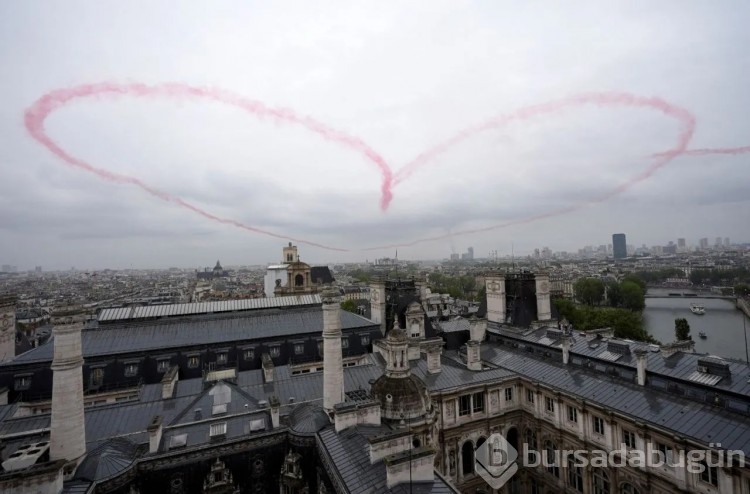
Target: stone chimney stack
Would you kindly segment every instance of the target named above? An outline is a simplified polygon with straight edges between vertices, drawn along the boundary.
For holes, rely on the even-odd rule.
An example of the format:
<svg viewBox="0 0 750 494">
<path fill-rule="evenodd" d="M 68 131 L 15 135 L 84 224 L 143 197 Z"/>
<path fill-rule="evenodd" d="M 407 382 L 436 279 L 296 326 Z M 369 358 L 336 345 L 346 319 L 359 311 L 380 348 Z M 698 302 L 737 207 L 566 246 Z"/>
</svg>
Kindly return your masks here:
<svg viewBox="0 0 750 494">
<path fill-rule="evenodd" d="M 505 280 L 504 275 L 494 274 L 486 276 L 487 317 L 488 321 L 500 324 L 505 323 L 506 317 L 506 303 Z"/>
<path fill-rule="evenodd" d="M 15 318 L 16 310 L 16 298 L 13 296 L 0 296 L 0 363 L 12 360 L 15 356 L 15 348 L 16 326 Z"/>
<path fill-rule="evenodd" d="M 84 421 L 83 377 L 82 368 L 83 364 L 81 334 L 83 323 L 74 323 L 54 327 L 53 331 L 54 345 L 53 361 L 51 366 L 53 373 L 53 389 L 51 419 L 50 448 L 50 460 L 66 460 L 72 462 L 81 459 L 86 452 L 85 428 Z"/>
<path fill-rule="evenodd" d="M 561 343 L 563 363 L 566 365 L 569 363 L 571 344 L 572 344 L 571 337 L 567 334 L 563 334 L 561 337 Z"/>
<path fill-rule="evenodd" d="M 425 342 L 424 347 L 427 357 L 427 373 L 434 374 L 441 372 L 441 356 L 444 341 L 440 338 L 436 338 Z"/>
<path fill-rule="evenodd" d="M 547 321 L 551 319 L 550 289 L 549 278 L 547 274 L 541 273 L 535 275 L 535 282 L 537 305 L 537 320 L 542 321 Z"/>
<path fill-rule="evenodd" d="M 426 279 L 420 277 L 415 280 L 415 286 L 417 289 L 420 302 L 423 308 L 426 307 L 427 289 L 428 285 Z"/>
<path fill-rule="evenodd" d="M 637 383 L 641 386 L 645 386 L 646 382 L 647 360 L 648 351 L 642 348 L 637 348 L 633 351 L 636 356 L 637 364 Z"/>
<path fill-rule="evenodd" d="M 264 383 L 272 383 L 274 379 L 274 373 L 275 367 L 269 353 L 265 353 L 261 355 Z"/>
<path fill-rule="evenodd" d="M 343 361 L 342 356 L 342 329 L 340 315 L 340 306 L 339 295 L 334 289 L 322 293 L 323 309 L 323 338 L 324 368 L 323 372 L 324 388 L 324 409 L 329 413 L 333 412 L 334 406 L 344 401 Z"/>
<path fill-rule="evenodd" d="M 380 325 L 382 335 L 384 336 L 386 332 L 386 305 L 385 282 L 383 278 L 379 276 L 373 277 L 370 287 L 370 297 L 371 317 L 372 321 Z"/>
<path fill-rule="evenodd" d="M 478 341 L 468 341 L 466 344 L 467 367 L 469 370 L 476 371 L 482 370 L 480 344 Z"/>
<path fill-rule="evenodd" d="M 484 341 L 486 333 L 487 327 L 487 319 L 480 319 L 473 315 L 469 318 L 470 332 L 470 340 L 480 342 Z"/>
</svg>

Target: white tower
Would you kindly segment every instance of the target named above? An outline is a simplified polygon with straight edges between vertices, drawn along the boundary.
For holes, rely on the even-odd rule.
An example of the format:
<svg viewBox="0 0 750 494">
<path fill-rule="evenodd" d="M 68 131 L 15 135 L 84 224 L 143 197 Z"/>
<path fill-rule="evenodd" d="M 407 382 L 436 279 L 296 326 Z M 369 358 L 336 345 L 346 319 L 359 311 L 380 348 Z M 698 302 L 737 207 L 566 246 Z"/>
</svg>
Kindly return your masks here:
<svg viewBox="0 0 750 494">
<path fill-rule="evenodd" d="M 340 317 L 340 309 L 339 294 L 334 291 L 327 291 L 322 294 L 323 306 L 323 323 L 324 367 L 323 373 L 324 385 L 324 401 L 323 406 L 326 411 L 331 413 L 335 405 L 344 401 L 344 391 L 342 349 L 342 329 Z"/>
<path fill-rule="evenodd" d="M 50 448 L 50 459 L 74 461 L 81 459 L 86 452 L 84 417 L 83 382 L 82 368 L 83 364 L 81 334 L 83 323 L 75 323 L 58 326 L 53 329 L 54 347 L 54 353 L 52 365 L 53 375 L 53 389 L 51 419 Z"/>
<path fill-rule="evenodd" d="M 501 323 L 505 323 L 506 315 L 506 301 L 505 280 L 504 275 L 494 274 L 486 277 L 487 316 L 488 322 Z"/>
<path fill-rule="evenodd" d="M 15 356 L 15 338 L 16 334 L 15 323 L 16 298 L 12 296 L 4 296 L 0 298 L 0 363 L 12 360 Z"/>
<path fill-rule="evenodd" d="M 535 282 L 537 305 L 537 320 L 542 321 L 547 321 L 551 319 L 550 291 L 549 278 L 548 274 L 535 274 Z"/>
<path fill-rule="evenodd" d="M 385 281 L 379 277 L 375 277 L 371 283 L 370 291 L 371 295 L 370 305 L 371 309 L 371 318 L 373 322 L 381 325 L 381 334 L 385 336 L 386 328 L 386 321 L 385 312 L 386 306 Z"/>
</svg>

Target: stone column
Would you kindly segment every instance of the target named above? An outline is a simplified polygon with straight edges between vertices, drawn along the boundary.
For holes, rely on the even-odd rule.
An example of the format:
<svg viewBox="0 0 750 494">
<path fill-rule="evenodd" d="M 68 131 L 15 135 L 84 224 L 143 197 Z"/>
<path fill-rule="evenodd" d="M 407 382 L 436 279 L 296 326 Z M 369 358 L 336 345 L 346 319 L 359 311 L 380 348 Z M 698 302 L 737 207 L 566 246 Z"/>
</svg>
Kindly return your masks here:
<svg viewBox="0 0 750 494">
<path fill-rule="evenodd" d="M 340 309 L 339 294 L 333 290 L 322 293 L 323 307 L 323 327 L 324 363 L 323 377 L 324 381 L 324 409 L 331 414 L 335 405 L 344 401 L 344 389 L 342 351 L 341 341 L 342 337 L 342 329 L 340 317 Z"/>
<path fill-rule="evenodd" d="M 487 315 L 488 321 L 501 324 L 505 323 L 506 315 L 506 305 L 505 278 L 501 275 L 488 275 L 486 278 Z"/>
<path fill-rule="evenodd" d="M 542 321 L 547 321 L 551 319 L 550 289 L 549 284 L 549 276 L 546 274 L 537 274 L 535 278 L 537 306 L 537 320 Z"/>
<path fill-rule="evenodd" d="M 370 288 L 370 296 L 371 320 L 381 326 L 381 334 L 385 336 L 386 328 L 386 305 L 385 282 L 379 275 L 372 280 Z"/>
<path fill-rule="evenodd" d="M 15 355 L 15 348 L 16 324 L 15 320 L 16 306 L 16 298 L 13 296 L 4 296 L 0 298 L 0 363 L 9 361 L 14 359 Z"/>
<path fill-rule="evenodd" d="M 641 386 L 645 386 L 646 382 L 647 358 L 648 353 L 645 349 L 638 348 L 633 351 L 636 355 L 637 367 L 637 384 Z"/>
<path fill-rule="evenodd" d="M 54 355 L 51 367 L 53 371 L 53 387 L 50 442 L 50 460 L 63 460 L 74 461 L 82 457 L 86 452 L 84 417 L 83 382 L 82 366 L 84 361 L 82 355 L 81 332 L 83 328 L 83 323 L 74 323 L 53 328 L 54 348 Z"/>
</svg>

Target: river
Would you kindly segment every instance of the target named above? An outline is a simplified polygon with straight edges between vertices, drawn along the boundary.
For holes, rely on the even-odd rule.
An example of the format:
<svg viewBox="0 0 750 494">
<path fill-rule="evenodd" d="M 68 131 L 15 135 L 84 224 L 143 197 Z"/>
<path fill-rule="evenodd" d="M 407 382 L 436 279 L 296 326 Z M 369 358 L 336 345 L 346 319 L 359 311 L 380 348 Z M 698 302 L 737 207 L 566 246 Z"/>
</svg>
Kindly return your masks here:
<svg viewBox="0 0 750 494">
<path fill-rule="evenodd" d="M 675 297 L 671 298 L 647 298 L 644 313 L 644 326 L 655 338 L 663 343 L 674 342 L 674 319 L 683 318 L 688 320 L 695 345 L 696 352 L 705 353 L 745 360 L 746 356 L 745 337 L 743 333 L 743 317 L 750 339 L 750 319 L 737 309 L 733 300 L 692 297 Z M 689 308 L 692 302 L 705 306 L 706 311 L 705 315 L 694 315 Z M 650 289 L 648 294 L 662 294 L 662 290 Z M 698 333 L 704 331 L 708 339 L 700 339 Z M 682 290 L 670 290 L 676 292 Z"/>
</svg>

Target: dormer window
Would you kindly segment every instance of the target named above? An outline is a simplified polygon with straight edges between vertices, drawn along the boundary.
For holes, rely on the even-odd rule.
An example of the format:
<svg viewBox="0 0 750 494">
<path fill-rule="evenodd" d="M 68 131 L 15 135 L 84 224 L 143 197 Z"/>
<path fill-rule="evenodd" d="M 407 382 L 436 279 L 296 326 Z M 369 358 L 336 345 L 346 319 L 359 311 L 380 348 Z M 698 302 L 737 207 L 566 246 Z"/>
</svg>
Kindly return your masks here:
<svg viewBox="0 0 750 494">
<path fill-rule="evenodd" d="M 29 390 L 31 384 L 32 374 L 21 374 L 15 376 L 14 383 L 14 389 L 17 391 Z"/>
<path fill-rule="evenodd" d="M 159 359 L 157 362 L 157 371 L 161 373 L 168 371 L 171 365 L 171 361 L 167 358 L 162 358 L 164 359 Z"/>
<path fill-rule="evenodd" d="M 226 364 L 228 361 L 228 353 L 226 352 L 221 352 L 216 354 L 216 362 L 219 364 Z"/>
</svg>

